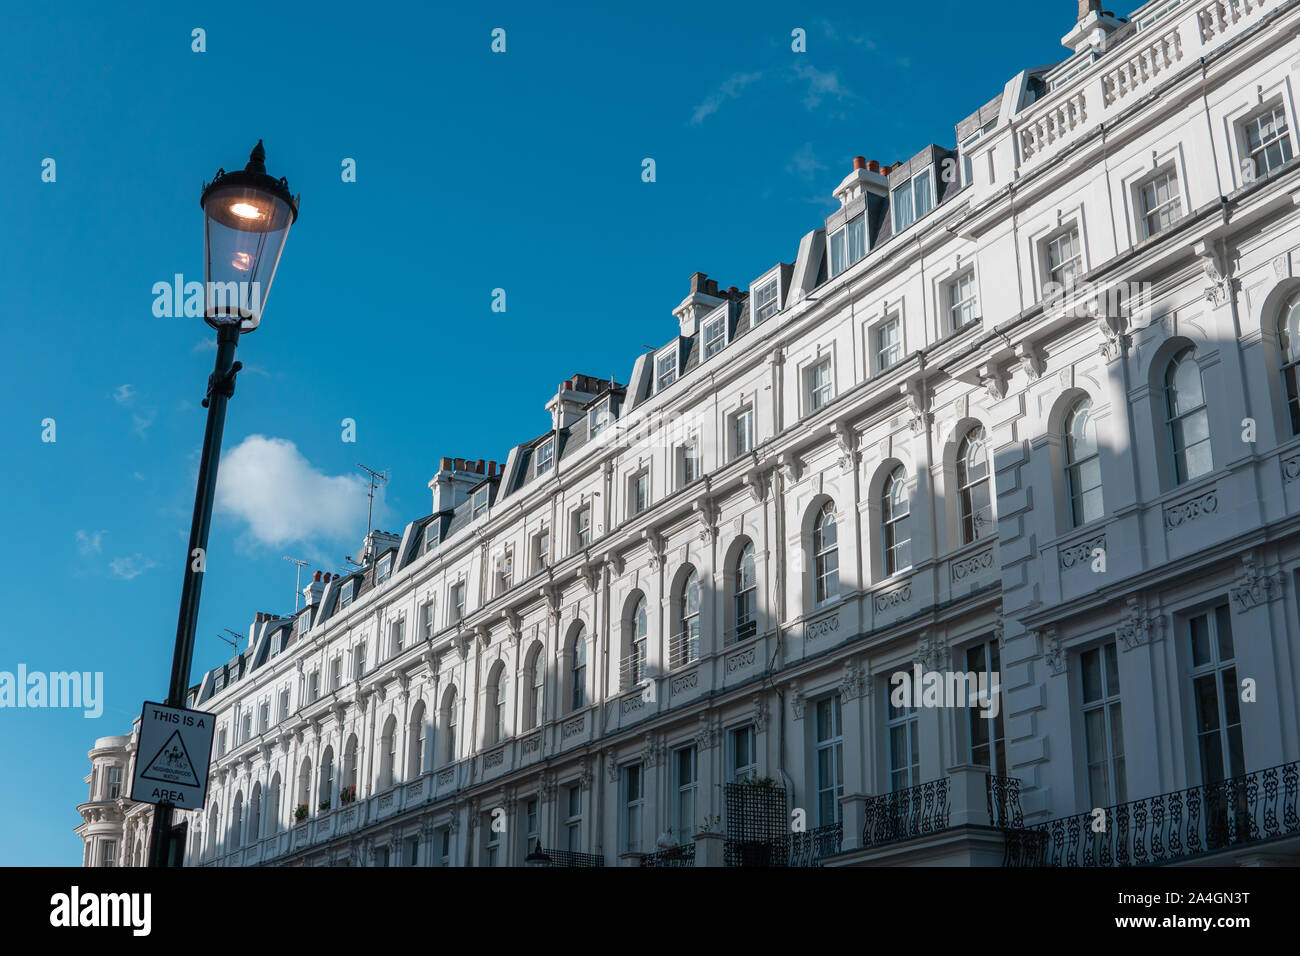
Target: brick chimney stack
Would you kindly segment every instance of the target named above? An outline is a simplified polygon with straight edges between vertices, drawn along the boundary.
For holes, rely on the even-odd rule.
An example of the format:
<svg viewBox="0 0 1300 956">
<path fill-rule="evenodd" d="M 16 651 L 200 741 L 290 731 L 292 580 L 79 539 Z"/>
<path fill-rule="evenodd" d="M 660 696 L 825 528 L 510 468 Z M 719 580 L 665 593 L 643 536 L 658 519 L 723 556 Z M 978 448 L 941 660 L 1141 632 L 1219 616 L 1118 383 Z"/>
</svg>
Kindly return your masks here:
<svg viewBox="0 0 1300 956">
<path fill-rule="evenodd" d="M 725 293 L 720 295 L 717 280 L 708 278 L 706 273 L 696 272 L 690 276 L 690 293 L 672 312 L 679 320 L 680 335 L 691 336 L 697 334 L 701 318 L 711 312 L 726 301 Z"/>
</svg>

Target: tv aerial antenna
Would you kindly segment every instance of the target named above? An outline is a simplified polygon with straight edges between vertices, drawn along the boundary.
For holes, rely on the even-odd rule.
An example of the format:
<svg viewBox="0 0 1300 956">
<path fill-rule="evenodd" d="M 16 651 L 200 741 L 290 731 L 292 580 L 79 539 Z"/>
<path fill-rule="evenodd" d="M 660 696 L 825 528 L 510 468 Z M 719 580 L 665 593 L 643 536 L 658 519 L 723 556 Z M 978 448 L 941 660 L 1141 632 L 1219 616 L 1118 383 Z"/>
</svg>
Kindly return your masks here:
<svg viewBox="0 0 1300 956">
<path fill-rule="evenodd" d="M 372 530 L 373 502 L 376 486 L 381 483 L 385 483 L 390 479 L 387 470 L 377 471 L 361 463 L 356 465 L 368 474 L 370 483 L 368 496 L 369 500 L 367 528 L 367 538 Z"/>
<path fill-rule="evenodd" d="M 221 633 L 216 635 L 219 639 L 231 646 L 236 654 L 238 654 L 238 642 L 245 639 L 245 635 L 228 628 L 223 628 L 224 631 L 232 637 L 227 637 Z"/>
<path fill-rule="evenodd" d="M 297 565 L 295 592 L 295 615 L 299 608 L 299 602 L 301 595 L 301 582 L 300 577 L 303 568 L 309 565 L 309 561 L 302 559 L 284 555 L 283 559 Z"/>
</svg>

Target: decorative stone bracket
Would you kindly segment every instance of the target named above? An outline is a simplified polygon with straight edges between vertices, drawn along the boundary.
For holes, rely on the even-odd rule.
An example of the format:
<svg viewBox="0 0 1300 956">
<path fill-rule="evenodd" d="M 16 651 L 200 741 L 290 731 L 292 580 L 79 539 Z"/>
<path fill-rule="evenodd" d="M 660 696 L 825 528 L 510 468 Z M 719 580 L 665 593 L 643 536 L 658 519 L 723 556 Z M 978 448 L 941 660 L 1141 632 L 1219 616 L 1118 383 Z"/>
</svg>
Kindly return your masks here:
<svg viewBox="0 0 1300 956">
<path fill-rule="evenodd" d="M 1243 557 L 1243 574 L 1230 590 L 1230 595 L 1238 614 L 1282 598 L 1285 592 L 1285 573 L 1281 571 L 1265 571 L 1259 566 L 1257 555 L 1249 554 Z"/>
</svg>

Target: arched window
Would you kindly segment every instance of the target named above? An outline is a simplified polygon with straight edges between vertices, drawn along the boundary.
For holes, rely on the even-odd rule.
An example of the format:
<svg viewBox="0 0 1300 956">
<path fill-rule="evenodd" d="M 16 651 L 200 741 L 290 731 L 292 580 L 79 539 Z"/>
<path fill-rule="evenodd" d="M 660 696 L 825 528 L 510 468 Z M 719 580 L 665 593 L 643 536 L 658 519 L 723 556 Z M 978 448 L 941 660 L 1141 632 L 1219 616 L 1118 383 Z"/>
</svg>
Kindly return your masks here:
<svg viewBox="0 0 1300 956">
<path fill-rule="evenodd" d="M 1069 500 L 1072 525 L 1078 527 L 1101 518 L 1104 512 L 1099 457 L 1094 425 L 1091 414 L 1091 399 L 1086 397 L 1078 400 L 1071 408 L 1065 420 L 1064 441 L 1067 492 Z"/>
<path fill-rule="evenodd" d="M 529 675 L 529 705 L 528 709 L 529 729 L 541 727 L 543 720 L 544 694 L 544 676 L 542 647 L 539 643 L 534 648 L 530 658 Z"/>
<path fill-rule="evenodd" d="M 343 786 L 353 788 L 354 794 L 357 785 L 358 767 L 358 740 L 354 733 L 349 738 L 344 751 L 343 778 Z"/>
<path fill-rule="evenodd" d="M 310 799 L 311 773 L 312 772 L 311 761 L 309 757 L 305 757 L 300 767 L 298 783 L 298 797 L 297 802 L 299 805 L 308 806 Z"/>
<path fill-rule="evenodd" d="M 250 843 L 257 842 L 261 836 L 261 816 L 262 790 L 260 781 L 255 783 L 251 792 L 249 804 L 248 838 Z"/>
<path fill-rule="evenodd" d="M 966 544 L 989 536 L 993 530 L 991 502 L 988 478 L 987 439 L 983 426 L 976 426 L 968 432 L 958 449 L 957 462 L 957 481 L 959 494 L 962 535 L 962 543 Z"/>
<path fill-rule="evenodd" d="M 279 832 L 281 824 L 281 778 L 279 772 L 276 772 L 272 779 L 268 793 L 267 808 L 269 822 L 268 833 L 274 834 Z"/>
<path fill-rule="evenodd" d="M 828 602 L 838 595 L 839 588 L 837 536 L 834 503 L 829 501 L 821 509 L 814 521 L 812 540 L 814 580 L 814 602 L 819 605 Z"/>
<path fill-rule="evenodd" d="M 504 664 L 498 663 L 489 676 L 488 689 L 488 698 L 491 703 L 489 714 L 488 735 L 487 744 L 492 745 L 506 738 L 506 702 L 507 684 L 504 672 Z"/>
<path fill-rule="evenodd" d="M 416 779 L 424 772 L 425 766 L 426 733 L 425 708 L 423 701 L 418 701 L 413 709 L 410 720 L 409 741 L 409 779 Z"/>
<path fill-rule="evenodd" d="M 241 845 L 241 829 L 243 821 L 243 796 L 242 791 L 237 793 L 233 806 L 231 821 L 230 849 L 238 849 Z"/>
<path fill-rule="evenodd" d="M 1300 365 L 1300 293 L 1296 293 L 1282 308 L 1278 321 L 1278 330 L 1282 355 L 1282 373 L 1293 435 L 1300 435 L 1300 383 L 1297 370 Z"/>
<path fill-rule="evenodd" d="M 321 759 L 321 769 L 318 787 L 318 804 L 321 809 L 328 809 L 331 804 L 332 797 L 334 770 L 334 756 L 332 746 L 326 746 Z"/>
<path fill-rule="evenodd" d="M 1170 362 L 1165 373 L 1165 398 L 1168 430 L 1176 485 L 1192 480 L 1212 470 L 1212 462 L 1207 410 L 1200 370 L 1195 360 L 1195 349 L 1189 346 L 1178 353 Z"/>
<path fill-rule="evenodd" d="M 910 500 L 904 468 L 899 464 L 889 475 L 882 488 L 881 511 L 884 575 L 890 576 L 911 566 L 910 525 Z"/>
<path fill-rule="evenodd" d="M 645 677 L 646 658 L 648 647 L 648 615 L 646 598 L 642 595 L 638 599 L 631 612 L 627 625 L 629 636 L 629 649 L 627 673 L 631 685 L 639 684 Z"/>
<path fill-rule="evenodd" d="M 735 620 L 734 641 L 739 642 L 754 636 L 757 631 L 757 589 L 753 543 L 747 541 L 738 555 L 734 571 L 734 610 Z"/>
<path fill-rule="evenodd" d="M 394 781 L 396 754 L 396 721 L 395 716 L 390 715 L 384 725 L 381 737 L 381 761 L 379 789 L 383 790 L 393 786 Z"/>
<path fill-rule="evenodd" d="M 580 623 L 575 630 L 572 641 L 571 655 L 570 692 L 571 710 L 577 710 L 586 706 L 586 683 L 587 677 L 586 668 L 587 652 L 586 648 L 585 629 Z"/>
<path fill-rule="evenodd" d="M 671 651 L 670 667 L 685 666 L 698 658 L 700 601 L 699 573 L 692 567 L 683 582 L 678 599 L 678 632 L 675 637 Z"/>
<path fill-rule="evenodd" d="M 441 719 L 441 723 L 445 731 L 441 749 L 441 760 L 445 763 L 450 763 L 456 761 L 457 745 L 457 698 L 456 689 L 453 685 L 448 690 L 444 698 Z"/>
</svg>

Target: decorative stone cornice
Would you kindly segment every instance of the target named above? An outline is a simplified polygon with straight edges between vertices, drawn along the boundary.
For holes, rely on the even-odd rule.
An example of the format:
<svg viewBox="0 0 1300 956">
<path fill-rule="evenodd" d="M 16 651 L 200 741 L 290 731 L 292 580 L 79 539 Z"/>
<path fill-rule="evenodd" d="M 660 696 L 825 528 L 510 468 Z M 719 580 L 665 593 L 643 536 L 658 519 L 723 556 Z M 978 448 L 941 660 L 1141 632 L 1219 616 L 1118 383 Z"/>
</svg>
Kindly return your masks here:
<svg viewBox="0 0 1300 956">
<path fill-rule="evenodd" d="M 924 631 L 920 635 L 915 655 L 913 659 L 921 664 L 924 670 L 941 670 L 946 668 L 949 660 L 949 649 L 947 645 L 938 634 Z"/>
<path fill-rule="evenodd" d="M 1045 361 L 1041 349 L 1033 343 L 1026 340 L 1016 346 L 1015 353 L 1021 368 L 1031 381 L 1036 381 L 1043 373 L 1045 369 Z"/>
<path fill-rule="evenodd" d="M 1130 597 L 1125 601 L 1129 612 L 1117 627 L 1116 632 L 1125 650 L 1131 650 L 1143 645 L 1161 640 L 1163 636 L 1164 620 L 1160 614 L 1147 614 L 1139 598 L 1135 595 Z"/>
<path fill-rule="evenodd" d="M 1252 553 L 1243 556 L 1243 572 L 1230 592 L 1231 599 L 1235 603 L 1237 612 L 1241 613 L 1282 598 L 1285 592 L 1285 574 L 1281 571 L 1266 571 L 1260 566 L 1257 555 Z"/>
<path fill-rule="evenodd" d="M 1065 674 L 1067 667 L 1067 654 L 1061 642 L 1057 629 L 1053 627 L 1048 627 L 1031 632 L 1041 643 L 1041 654 L 1051 674 L 1056 675 Z"/>
<path fill-rule="evenodd" d="M 1216 307 L 1221 307 L 1227 303 L 1234 291 L 1234 282 L 1232 276 L 1232 257 L 1224 241 L 1220 239 L 1208 238 L 1196 242 L 1193 246 L 1193 252 L 1201 261 L 1205 277 L 1209 284 L 1204 290 L 1204 298 Z"/>
<path fill-rule="evenodd" d="M 855 700 L 861 697 L 870 696 L 871 685 L 866 666 L 848 659 L 844 665 L 842 678 L 839 683 L 839 689 L 841 696 L 844 700 Z"/>
</svg>

